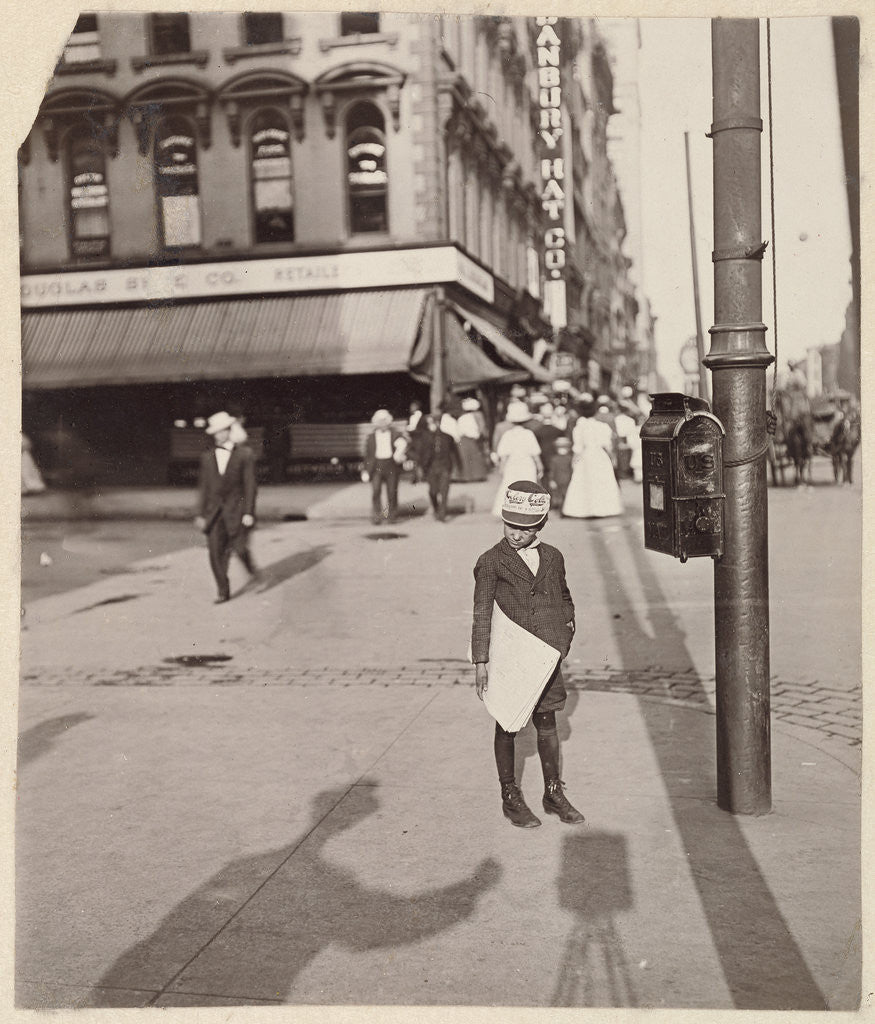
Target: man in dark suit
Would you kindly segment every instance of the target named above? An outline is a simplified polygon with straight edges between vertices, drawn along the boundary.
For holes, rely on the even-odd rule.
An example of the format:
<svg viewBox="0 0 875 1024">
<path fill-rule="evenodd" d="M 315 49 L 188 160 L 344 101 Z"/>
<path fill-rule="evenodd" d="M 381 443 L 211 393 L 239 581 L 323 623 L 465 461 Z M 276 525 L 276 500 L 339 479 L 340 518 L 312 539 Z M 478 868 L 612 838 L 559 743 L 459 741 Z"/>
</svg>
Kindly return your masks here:
<svg viewBox="0 0 875 1024">
<path fill-rule="evenodd" d="M 429 417 L 431 428 L 422 446 L 422 466 L 428 483 L 430 500 L 435 518 L 441 522 L 446 521 L 449 489 L 453 471 L 461 474 L 462 464 L 460 453 L 455 438 L 435 424 L 433 419 Z"/>
<path fill-rule="evenodd" d="M 385 513 L 390 523 L 396 522 L 398 485 L 402 464 L 406 456 L 407 442 L 403 434 L 392 426 L 392 414 L 384 409 L 378 409 L 372 417 L 373 431 L 366 439 L 364 466 L 361 476 L 363 482 L 370 482 L 372 486 L 372 522 L 379 526 Z M 382 506 L 381 499 L 383 484 L 386 490 L 386 508 Z"/>
<path fill-rule="evenodd" d="M 199 511 L 194 524 L 207 535 L 210 565 L 218 588 L 217 604 L 230 599 L 228 568 L 232 551 L 236 552 L 251 576 L 256 577 L 257 573 L 248 547 L 249 533 L 254 524 L 254 512 L 257 486 L 254 454 L 246 444 L 235 444 L 229 439 L 235 419 L 223 410 L 209 417 L 206 432 L 215 440 L 213 449 L 204 452 L 201 458 L 199 480 Z"/>
</svg>

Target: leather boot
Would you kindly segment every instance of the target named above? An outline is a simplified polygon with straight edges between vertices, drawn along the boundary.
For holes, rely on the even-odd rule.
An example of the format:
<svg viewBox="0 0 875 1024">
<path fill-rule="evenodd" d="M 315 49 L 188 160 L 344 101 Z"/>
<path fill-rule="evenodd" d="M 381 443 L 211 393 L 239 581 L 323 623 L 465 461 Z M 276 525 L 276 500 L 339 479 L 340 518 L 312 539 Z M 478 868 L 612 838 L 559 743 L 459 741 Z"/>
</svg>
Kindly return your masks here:
<svg viewBox="0 0 875 1024">
<path fill-rule="evenodd" d="M 528 807 L 518 786 L 514 782 L 502 783 L 502 800 L 503 812 L 513 825 L 523 828 L 532 828 L 540 826 L 541 822 Z"/>
<path fill-rule="evenodd" d="M 545 790 L 542 803 L 545 811 L 557 815 L 562 822 L 570 824 L 579 824 L 585 821 L 584 815 L 579 812 L 568 800 L 563 791 L 564 782 L 557 778 L 545 780 Z"/>
</svg>

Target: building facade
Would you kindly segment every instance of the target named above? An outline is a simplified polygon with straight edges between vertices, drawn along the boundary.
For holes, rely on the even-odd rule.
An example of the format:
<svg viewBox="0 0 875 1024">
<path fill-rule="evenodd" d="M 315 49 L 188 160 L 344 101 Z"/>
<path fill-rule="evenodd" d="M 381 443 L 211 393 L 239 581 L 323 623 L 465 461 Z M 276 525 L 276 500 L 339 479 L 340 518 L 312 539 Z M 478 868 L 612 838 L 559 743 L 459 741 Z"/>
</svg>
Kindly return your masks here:
<svg viewBox="0 0 875 1024">
<path fill-rule="evenodd" d="M 166 477 L 180 429 L 222 405 L 235 404 L 268 437 L 290 423 L 292 459 L 297 437 L 314 436 L 296 426 L 363 422 L 378 405 L 403 418 L 412 399 L 435 405 L 448 392 L 477 392 L 491 410 L 512 381 L 550 381 L 550 367 L 532 356 L 557 346 L 548 297 L 551 269 L 540 158 L 542 120 L 538 36 L 546 19 L 343 13 L 98 13 L 80 16 L 19 157 L 24 423 L 51 475 L 52 463 L 82 478 L 156 480 Z M 601 352 L 612 350 L 627 291 L 615 240 L 599 238 L 598 258 L 579 257 L 567 308 L 587 303 L 599 280 L 593 315 Z M 605 172 L 590 186 L 607 211 L 603 231 L 618 230 L 616 186 Z M 571 47 L 555 74 L 573 82 L 577 49 Z M 570 20 L 562 30 L 585 40 L 587 32 Z M 569 348 L 578 340 L 562 326 Z"/>
</svg>

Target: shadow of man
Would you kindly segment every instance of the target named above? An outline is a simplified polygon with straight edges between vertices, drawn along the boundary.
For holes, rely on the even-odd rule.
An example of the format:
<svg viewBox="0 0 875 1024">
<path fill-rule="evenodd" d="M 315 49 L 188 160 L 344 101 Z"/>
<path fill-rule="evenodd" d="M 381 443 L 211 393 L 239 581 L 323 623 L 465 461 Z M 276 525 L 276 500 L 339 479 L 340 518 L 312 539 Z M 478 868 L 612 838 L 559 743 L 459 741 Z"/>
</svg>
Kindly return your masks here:
<svg viewBox="0 0 875 1024">
<path fill-rule="evenodd" d="M 177 906 L 151 935 L 123 954 L 92 989 L 88 1006 L 154 1005 L 166 992 L 170 1005 L 175 995 L 183 996 L 186 1005 L 209 1005 L 289 1001 L 297 976 L 321 952 L 333 946 L 352 953 L 413 944 L 456 925 L 475 913 L 479 897 L 497 884 L 501 868 L 492 858 L 484 859 L 467 879 L 406 896 L 366 885 L 351 871 L 324 854 L 327 844 L 374 813 L 380 807 L 372 784 L 364 782 L 352 788 L 321 792 L 314 800 L 314 816 L 303 837 L 286 847 L 231 862 Z M 355 991 L 349 980 L 339 976 L 337 986 L 315 1002 L 367 1003 L 374 991 Z M 152 990 L 151 997 L 120 1003 L 120 990 Z M 388 843 L 380 859 L 394 856 Z M 155 976 L 163 968 L 163 982 Z"/>
</svg>

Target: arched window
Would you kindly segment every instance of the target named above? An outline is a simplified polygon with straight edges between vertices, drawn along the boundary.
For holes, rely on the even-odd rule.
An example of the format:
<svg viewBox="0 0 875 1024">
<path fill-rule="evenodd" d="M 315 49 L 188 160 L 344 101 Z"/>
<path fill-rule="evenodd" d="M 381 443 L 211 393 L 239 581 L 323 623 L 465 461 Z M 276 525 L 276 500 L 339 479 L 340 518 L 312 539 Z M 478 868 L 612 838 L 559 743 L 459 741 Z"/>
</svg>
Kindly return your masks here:
<svg viewBox="0 0 875 1024">
<path fill-rule="evenodd" d="M 383 232 L 388 231 L 387 198 L 388 177 L 386 167 L 385 121 L 379 109 L 371 103 L 362 103 L 353 107 L 346 119 L 347 163 L 347 184 L 350 233 Z"/>
<path fill-rule="evenodd" d="M 262 111 L 255 115 L 250 124 L 250 150 L 255 242 L 278 242 L 294 240 L 294 216 L 289 128 L 278 111 Z"/>
<path fill-rule="evenodd" d="M 179 248 L 200 245 L 201 237 L 196 134 L 188 120 L 178 117 L 168 117 L 159 122 L 155 133 L 154 158 L 160 236 L 166 248 Z"/>
<path fill-rule="evenodd" d="M 71 131 L 68 141 L 68 200 L 71 254 L 74 259 L 100 258 L 109 255 L 109 199 L 106 181 L 105 156 L 102 146 L 89 128 L 78 128 Z"/>
</svg>

